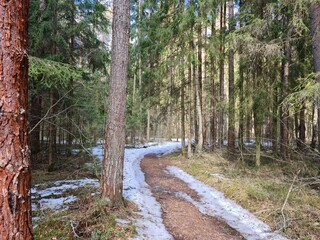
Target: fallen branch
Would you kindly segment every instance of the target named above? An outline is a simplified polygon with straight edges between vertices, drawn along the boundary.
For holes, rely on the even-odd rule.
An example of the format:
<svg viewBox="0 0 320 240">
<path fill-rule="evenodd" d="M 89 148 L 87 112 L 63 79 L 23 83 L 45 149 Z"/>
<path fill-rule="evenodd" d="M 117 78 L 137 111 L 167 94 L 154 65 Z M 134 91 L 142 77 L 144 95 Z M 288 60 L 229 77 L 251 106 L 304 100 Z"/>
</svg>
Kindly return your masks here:
<svg viewBox="0 0 320 240">
<path fill-rule="evenodd" d="M 282 229 L 285 229 L 286 227 L 286 220 L 284 212 L 285 205 L 286 205 L 291 192 L 292 192 L 293 186 L 301 170 L 298 170 L 297 174 L 294 176 L 293 180 L 289 189 L 286 197 L 281 209 L 281 213 L 283 218 L 283 225 Z"/>
</svg>

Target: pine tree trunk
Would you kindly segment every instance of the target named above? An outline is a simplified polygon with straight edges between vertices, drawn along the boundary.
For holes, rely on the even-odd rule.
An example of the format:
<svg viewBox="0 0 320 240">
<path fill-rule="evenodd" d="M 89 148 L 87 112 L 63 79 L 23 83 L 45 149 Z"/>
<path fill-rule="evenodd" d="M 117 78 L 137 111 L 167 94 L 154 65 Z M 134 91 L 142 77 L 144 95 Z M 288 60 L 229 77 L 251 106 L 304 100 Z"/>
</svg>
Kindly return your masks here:
<svg viewBox="0 0 320 240">
<path fill-rule="evenodd" d="M 139 115 L 141 118 L 142 114 L 142 73 L 142 54 L 141 49 L 138 54 L 139 55 L 138 62 L 138 75 L 139 93 Z M 142 26 L 141 22 L 142 10 L 142 0 L 138 0 L 138 42 L 142 41 L 141 38 L 141 30 Z M 143 134 L 143 127 L 142 123 L 140 123 L 139 136 L 139 141 L 142 142 L 143 142 L 142 138 Z M 141 121 L 143 120 L 141 119 L 140 119 Z"/>
<path fill-rule="evenodd" d="M 311 23 L 312 41 L 313 49 L 312 47 L 314 60 L 313 59 L 314 71 L 316 74 L 316 80 L 320 85 L 320 4 L 317 0 L 317 2 L 311 4 Z M 317 131 L 318 145 L 318 150 L 320 153 L 320 98 L 318 97 L 316 101 L 316 112 L 318 116 L 317 119 L 317 125 L 318 133 Z"/>
<path fill-rule="evenodd" d="M 37 94 L 36 94 L 32 96 L 31 97 L 30 111 L 29 120 L 29 129 L 33 131 L 30 132 L 30 143 L 31 155 L 33 156 L 40 152 L 40 124 L 37 123 L 41 120 L 41 105 L 42 99 L 41 95 Z"/>
<path fill-rule="evenodd" d="M 147 143 L 150 139 L 150 124 L 151 126 L 150 117 L 150 108 L 148 105 L 147 114 L 147 138 L 146 136 Z"/>
<path fill-rule="evenodd" d="M 1 1 L 0 6 L 0 92 L 1 99 L 0 102 L 0 187 L 0 239 L 7 239 L 28 240 L 33 239 L 31 216 L 31 193 L 30 151 L 28 145 L 28 138 L 27 115 L 28 85 L 27 81 L 28 77 L 27 33 L 29 1 L 16 0 L 14 1 Z"/>
<path fill-rule="evenodd" d="M 205 47 L 203 49 L 203 103 L 202 107 L 203 119 L 203 144 L 206 145 L 207 145 L 207 126 L 208 128 L 207 119 L 207 52 L 206 54 L 207 39 L 204 43 L 205 45 Z M 205 23 L 205 34 L 204 32 L 205 39 L 206 39 L 207 35 L 207 23 Z"/>
<path fill-rule="evenodd" d="M 315 110 L 315 103 L 313 103 L 312 108 L 312 114 L 311 118 L 312 130 L 311 142 L 310 146 L 313 150 L 316 146 L 316 124 L 314 124 Z"/>
<path fill-rule="evenodd" d="M 53 91 L 55 90 L 51 90 L 50 93 L 50 118 L 49 129 L 49 133 L 48 160 L 48 170 L 50 170 L 53 165 L 56 153 L 56 124 L 55 109 L 56 107 L 54 106 L 55 102 L 55 94 Z"/>
<path fill-rule="evenodd" d="M 181 80 L 181 142 L 182 154 L 185 155 L 186 144 L 185 141 L 185 80 L 183 72 L 183 69 L 182 60 L 180 60 L 179 71 L 180 78 Z"/>
<path fill-rule="evenodd" d="M 232 153 L 235 149 L 235 126 L 234 128 L 235 122 L 235 110 L 234 112 L 235 106 L 234 85 L 234 53 L 232 47 L 233 46 L 230 46 L 228 59 L 229 67 L 229 111 L 228 132 L 228 150 Z M 233 0 L 229 0 L 229 25 L 230 31 L 234 31 L 234 5 Z"/>
<path fill-rule="evenodd" d="M 192 64 L 188 63 L 188 95 L 189 99 L 188 110 L 189 121 L 188 132 L 188 150 L 187 157 L 190 158 L 192 157 L 192 125 L 193 127 L 192 120 L 192 95 L 191 84 L 192 80 L 191 69 L 191 65 Z"/>
<path fill-rule="evenodd" d="M 202 152 L 203 146 L 203 125 L 202 106 L 202 44 L 201 23 L 199 23 L 197 31 L 198 37 L 198 65 L 197 63 L 198 69 L 198 81 L 196 85 L 196 102 L 197 114 L 198 124 L 197 151 L 198 153 Z"/>
<path fill-rule="evenodd" d="M 219 137 L 218 139 L 220 148 L 224 143 L 224 111 L 222 107 L 224 103 L 224 53 L 224 47 L 225 41 L 224 43 L 225 35 L 224 37 L 225 31 L 225 26 L 226 6 L 225 2 L 224 0 L 220 7 L 220 59 L 219 63 L 220 75 L 220 86 L 219 93 L 221 108 L 219 111 L 219 119 L 218 130 Z"/>
<path fill-rule="evenodd" d="M 283 107 L 281 109 L 281 126 L 280 130 L 281 134 L 281 153 L 284 160 L 288 160 L 289 158 L 289 114 L 288 110 Z M 282 84 L 282 99 L 283 101 L 288 94 L 289 82 L 289 67 L 291 59 L 291 48 L 290 44 L 289 39 L 287 39 L 285 43 L 284 49 L 285 59 L 283 62 L 283 68 L 282 73 L 283 71 Z M 288 38 L 290 37 L 290 34 L 288 34 Z"/>
<path fill-rule="evenodd" d="M 271 136 L 272 142 L 272 150 L 274 154 L 277 154 L 278 152 L 278 88 L 279 87 L 275 86 L 273 92 L 274 92 L 273 95 L 272 114 L 272 138 Z"/>
<path fill-rule="evenodd" d="M 103 164 L 102 177 L 102 197 L 108 201 L 110 207 L 121 207 L 123 204 L 122 192 L 123 184 L 123 166 L 124 156 L 125 134 L 125 121 L 126 99 L 126 91 L 128 76 L 128 64 L 129 60 L 128 56 L 129 38 L 129 21 L 130 17 L 129 13 L 130 7 L 130 0 L 116 0 L 113 2 L 112 39 L 111 61 L 110 90 L 108 112 L 108 118 L 106 126 L 105 143 Z"/>
<path fill-rule="evenodd" d="M 211 69 L 210 74 L 211 72 L 211 94 L 210 99 L 211 99 L 210 103 L 211 107 L 210 128 L 210 138 L 211 140 L 210 145 L 210 150 L 213 151 L 215 147 L 216 139 L 216 104 L 215 97 L 216 93 L 215 84 L 215 76 L 216 78 L 215 69 L 215 59 L 214 54 L 212 51 L 210 54 L 210 59 Z M 215 20 L 213 17 L 211 24 L 211 28 L 212 36 L 215 32 Z"/>
<path fill-rule="evenodd" d="M 300 121 L 298 129 L 298 139 L 297 144 L 300 151 L 303 151 L 305 148 L 306 135 L 305 118 L 305 112 L 306 106 L 304 102 L 300 111 L 299 118 Z"/>
</svg>

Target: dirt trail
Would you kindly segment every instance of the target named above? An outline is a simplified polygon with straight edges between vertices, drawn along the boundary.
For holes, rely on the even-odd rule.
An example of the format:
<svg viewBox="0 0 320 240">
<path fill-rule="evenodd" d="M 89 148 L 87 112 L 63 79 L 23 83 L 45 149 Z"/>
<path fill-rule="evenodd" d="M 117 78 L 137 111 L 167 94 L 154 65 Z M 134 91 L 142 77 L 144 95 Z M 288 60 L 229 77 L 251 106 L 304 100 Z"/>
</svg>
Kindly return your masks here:
<svg viewBox="0 0 320 240">
<path fill-rule="evenodd" d="M 231 228 L 225 223 L 216 218 L 202 214 L 196 207 L 179 196 L 182 194 L 188 194 L 194 201 L 199 201 L 199 197 L 196 192 L 189 188 L 187 184 L 179 179 L 167 173 L 165 169 L 169 164 L 168 159 L 148 155 L 142 160 L 141 165 L 142 170 L 145 174 L 146 181 L 149 185 L 154 196 L 161 205 L 164 223 L 167 229 L 176 240 L 193 240 L 197 239 L 206 240 L 212 239 L 223 240 L 231 240 L 244 239 L 238 232 Z"/>
</svg>

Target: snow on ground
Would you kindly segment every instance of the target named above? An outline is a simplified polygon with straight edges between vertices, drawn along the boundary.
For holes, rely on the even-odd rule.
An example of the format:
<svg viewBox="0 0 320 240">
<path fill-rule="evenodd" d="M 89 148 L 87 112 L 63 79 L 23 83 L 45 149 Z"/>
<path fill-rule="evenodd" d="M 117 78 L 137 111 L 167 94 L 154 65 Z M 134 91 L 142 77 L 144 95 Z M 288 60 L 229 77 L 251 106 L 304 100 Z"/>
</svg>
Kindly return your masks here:
<svg viewBox="0 0 320 240">
<path fill-rule="evenodd" d="M 59 211 L 64 210 L 68 208 L 67 204 L 76 201 L 77 197 L 72 195 L 64 196 L 63 197 L 64 193 L 70 190 L 74 190 L 83 187 L 99 187 L 99 182 L 95 179 L 91 179 L 85 178 L 87 179 L 70 180 L 66 180 L 51 182 L 43 184 L 38 184 L 34 186 L 31 190 L 32 194 L 32 210 L 38 210 L 51 209 L 55 211 Z"/>
<path fill-rule="evenodd" d="M 162 240 L 173 239 L 171 235 L 167 231 L 165 227 L 161 216 L 162 214 L 160 205 L 153 196 L 147 184 L 146 184 L 144 175 L 140 167 L 140 161 L 148 154 L 154 154 L 160 157 L 175 151 L 179 150 L 181 146 L 181 142 L 166 142 L 159 144 L 152 142 L 140 146 L 128 149 L 125 148 L 123 193 L 125 198 L 134 203 L 138 206 L 141 218 L 137 219 L 135 223 L 138 236 L 136 239 L 153 239 Z M 92 154 L 98 158 L 100 162 L 103 160 L 103 145 L 98 145 L 98 146 L 91 148 Z"/>
<path fill-rule="evenodd" d="M 147 144 L 148 148 L 139 148 L 125 149 L 124 170 L 124 197 L 138 206 L 140 218 L 134 220 L 138 236 L 134 239 L 146 239 L 169 240 L 173 239 L 164 226 L 162 217 L 161 206 L 152 195 L 143 173 L 140 167 L 140 161 L 148 154 L 154 154 L 160 157 L 178 150 L 182 147 L 180 142 L 166 142 L 155 146 L 152 144 Z M 270 227 L 259 220 L 255 216 L 232 201 L 225 198 L 223 194 L 195 179 L 177 167 L 169 167 L 167 171 L 171 174 L 186 182 L 190 187 L 198 193 L 201 198 L 201 202 L 194 201 L 191 197 L 180 192 L 178 196 L 185 199 L 197 207 L 203 213 L 212 216 L 220 217 L 232 227 L 241 233 L 248 240 L 268 239 L 279 240 L 286 240 L 280 235 L 271 231 Z M 32 189 L 33 210 L 50 208 L 56 211 L 59 210 L 67 209 L 66 204 L 77 200 L 76 196 L 71 195 L 64 197 L 63 195 L 66 191 L 88 186 L 98 187 L 99 183 L 97 179 L 81 179 L 75 180 L 58 181 L 49 183 L 49 187 L 45 188 L 46 185 L 42 184 L 35 185 Z M 93 155 L 97 157 L 101 163 L 103 156 L 103 146 L 99 145 L 91 149 Z"/>
<path fill-rule="evenodd" d="M 133 202 L 138 206 L 140 212 L 141 218 L 136 220 L 136 229 L 138 233 L 138 237 L 135 239 L 154 239 L 161 240 L 174 239 L 167 231 L 163 223 L 162 214 L 160 205 L 152 195 L 148 185 L 146 184 L 144 175 L 140 167 L 140 162 L 146 154 L 155 154 L 158 156 L 162 156 L 178 150 L 181 146 L 181 142 L 169 142 L 147 148 L 135 149 L 125 149 L 124 176 L 124 197 Z"/>
<path fill-rule="evenodd" d="M 244 209 L 233 201 L 224 197 L 222 193 L 214 189 L 195 179 L 190 175 L 186 173 L 182 170 L 176 167 L 171 166 L 167 168 L 169 173 L 187 183 L 191 189 L 195 190 L 201 198 L 201 202 L 197 202 L 187 195 L 182 193 L 178 194 L 178 196 L 185 199 L 198 208 L 200 212 L 207 215 L 219 217 L 224 220 L 227 224 L 242 234 L 246 239 L 251 240 L 263 240 L 261 239 L 283 240 L 287 239 L 279 234 L 272 231 L 269 226 L 264 223 L 258 219 L 252 214 L 248 211 Z"/>
</svg>

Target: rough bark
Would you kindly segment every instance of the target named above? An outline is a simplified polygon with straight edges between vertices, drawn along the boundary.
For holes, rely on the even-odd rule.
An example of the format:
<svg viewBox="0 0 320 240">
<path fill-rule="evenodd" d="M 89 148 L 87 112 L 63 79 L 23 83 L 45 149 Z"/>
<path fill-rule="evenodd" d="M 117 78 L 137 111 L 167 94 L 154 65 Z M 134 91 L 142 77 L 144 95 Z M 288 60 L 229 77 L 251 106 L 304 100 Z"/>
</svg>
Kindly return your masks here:
<svg viewBox="0 0 320 240">
<path fill-rule="evenodd" d="M 1 191 L 0 196 L 0 239 L 28 240 L 33 239 L 31 217 L 31 183 L 30 160 L 30 153 L 28 143 L 27 114 L 27 101 L 28 97 L 27 88 L 28 66 L 27 43 L 27 33 L 29 0 L 16 0 L 14 1 L 1 1 L 0 6 L 0 94 L 1 98 L 0 103 L 0 187 Z"/>
<path fill-rule="evenodd" d="M 108 201 L 110 207 L 119 207 L 123 205 L 122 191 L 123 183 L 123 164 L 124 156 L 125 134 L 125 120 L 126 98 L 126 92 L 128 76 L 128 64 L 129 60 L 128 56 L 129 36 L 129 14 L 130 0 L 115 0 L 113 4 L 112 38 L 111 63 L 110 90 L 108 110 L 108 117 L 106 126 L 104 154 L 102 176 L 102 197 Z"/>
<path fill-rule="evenodd" d="M 312 49 L 314 58 L 313 63 L 314 67 L 314 71 L 316 74 L 316 80 L 320 85 L 320 5 L 319 1 L 316 2 L 311 4 L 311 22 L 312 42 L 313 47 Z M 316 100 L 316 112 L 318 116 L 317 121 L 317 125 L 318 133 L 317 131 L 318 145 L 318 151 L 320 151 L 320 101 L 319 96 Z"/>
</svg>

